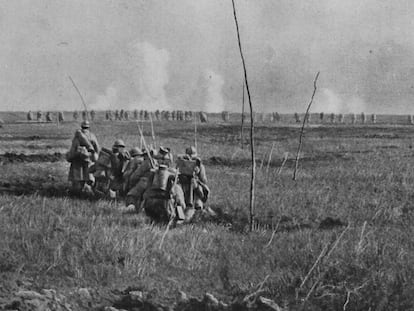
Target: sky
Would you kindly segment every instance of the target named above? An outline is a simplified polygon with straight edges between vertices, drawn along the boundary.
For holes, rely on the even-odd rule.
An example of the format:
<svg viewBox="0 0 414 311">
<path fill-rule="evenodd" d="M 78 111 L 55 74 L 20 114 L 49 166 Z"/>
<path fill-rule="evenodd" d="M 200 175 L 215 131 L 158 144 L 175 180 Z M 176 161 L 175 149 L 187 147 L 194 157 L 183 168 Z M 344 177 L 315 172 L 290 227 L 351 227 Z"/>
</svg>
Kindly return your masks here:
<svg viewBox="0 0 414 311">
<path fill-rule="evenodd" d="M 241 111 L 243 87 L 243 74 L 233 16 L 231 0 L 37 0 L 2 0 L 0 6 L 0 110 L 69 110 L 82 109 L 81 101 L 68 77 L 75 81 L 90 109 L 182 109 L 212 111 Z M 305 111 L 313 90 L 313 80 L 319 70 L 320 76 L 312 112 L 360 113 L 414 113 L 414 1 L 406 0 L 235 0 L 252 101 L 255 111 L 288 113 Z"/>
</svg>

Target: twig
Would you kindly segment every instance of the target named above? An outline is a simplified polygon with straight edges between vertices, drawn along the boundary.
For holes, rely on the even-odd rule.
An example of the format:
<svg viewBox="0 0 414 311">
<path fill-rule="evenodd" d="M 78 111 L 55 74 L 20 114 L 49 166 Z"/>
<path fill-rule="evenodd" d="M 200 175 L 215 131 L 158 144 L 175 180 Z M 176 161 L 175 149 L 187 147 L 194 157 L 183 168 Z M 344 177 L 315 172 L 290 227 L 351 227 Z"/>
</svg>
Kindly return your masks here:
<svg viewBox="0 0 414 311">
<path fill-rule="evenodd" d="M 313 101 L 317 88 L 316 82 L 317 82 L 320 72 L 318 72 L 314 80 L 314 88 L 312 96 L 307 108 L 303 121 L 299 138 L 299 143 L 296 156 L 294 173 L 293 174 L 293 180 L 296 180 L 296 176 L 299 160 L 300 150 L 301 152 L 302 141 L 304 129 L 311 105 L 312 105 Z"/>
<path fill-rule="evenodd" d="M 244 72 L 244 79 L 247 93 L 249 102 L 251 123 L 250 126 L 250 134 L 251 156 L 251 161 L 252 167 L 251 171 L 250 194 L 250 206 L 249 210 L 250 214 L 250 219 L 249 228 L 251 232 L 253 230 L 254 216 L 254 210 L 255 192 L 254 194 L 255 185 L 256 163 L 255 158 L 254 135 L 254 125 L 253 106 L 251 101 L 251 97 L 248 83 L 246 66 L 242 49 L 239 29 L 236 11 L 235 4 L 234 0 L 232 0 L 233 12 L 237 35 L 238 44 Z"/>
<path fill-rule="evenodd" d="M 87 113 L 88 111 L 86 103 L 78 88 L 75 83 L 71 76 L 68 76 L 74 87 L 80 97 L 86 113 L 86 119 L 88 119 L 88 113 Z"/>
<path fill-rule="evenodd" d="M 197 151 L 197 116 L 195 116 L 194 121 L 194 146 Z"/>
<path fill-rule="evenodd" d="M 318 265 L 321 261 L 325 255 L 329 247 L 329 243 L 328 242 L 322 250 L 316 261 L 314 263 L 310 270 L 309 270 L 307 274 L 303 280 L 299 288 L 299 291 L 305 285 L 308 280 L 310 276 L 314 270 Z"/>
<path fill-rule="evenodd" d="M 268 175 L 270 164 L 272 158 L 272 154 L 274 149 L 275 143 L 273 143 L 271 148 L 268 160 L 266 171 L 266 176 Z"/>
<path fill-rule="evenodd" d="M 167 227 L 165 231 L 166 232 L 164 232 L 159 245 L 159 250 L 161 250 L 166 236 L 172 223 L 174 220 L 174 219 L 172 216 L 171 218 L 168 224 L 167 223 Z"/>
<path fill-rule="evenodd" d="M 244 145 L 244 141 L 243 143 L 244 137 L 244 119 L 245 101 L 245 85 L 243 82 L 242 93 L 242 107 L 241 124 L 241 149 L 243 149 Z"/>
<path fill-rule="evenodd" d="M 364 236 L 365 231 L 367 223 L 367 221 L 364 221 L 361 231 L 359 243 L 358 242 L 357 251 L 356 249 L 357 254 L 360 254 L 362 251 L 362 247 Z"/>
<path fill-rule="evenodd" d="M 151 127 L 151 131 L 153 146 L 156 147 L 156 143 L 155 134 L 154 130 L 152 117 L 151 114 L 153 113 L 149 112 L 149 116 Z"/>
<path fill-rule="evenodd" d="M 289 153 L 287 152 L 285 152 L 283 161 L 277 173 L 279 176 L 281 172 L 288 159 Z"/>
</svg>

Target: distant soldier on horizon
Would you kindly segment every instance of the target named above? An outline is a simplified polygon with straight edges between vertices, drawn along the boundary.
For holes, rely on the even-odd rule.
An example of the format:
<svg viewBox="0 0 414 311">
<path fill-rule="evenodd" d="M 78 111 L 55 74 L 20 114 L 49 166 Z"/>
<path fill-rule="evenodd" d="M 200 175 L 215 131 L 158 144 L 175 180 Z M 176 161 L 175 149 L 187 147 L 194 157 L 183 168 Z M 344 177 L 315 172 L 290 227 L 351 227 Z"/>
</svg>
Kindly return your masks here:
<svg viewBox="0 0 414 311">
<path fill-rule="evenodd" d="M 362 112 L 361 115 L 361 120 L 362 124 L 365 124 L 366 120 L 366 116 L 364 112 Z"/>
<path fill-rule="evenodd" d="M 157 109 L 155 112 L 155 118 L 158 122 L 160 119 L 160 111 Z"/>
<path fill-rule="evenodd" d="M 36 117 L 36 118 L 38 122 L 41 121 L 42 117 L 42 112 L 40 111 L 38 111 Z"/>
<path fill-rule="evenodd" d="M 409 115 L 408 118 L 408 122 L 411 126 L 412 125 L 414 124 L 414 119 L 413 115 Z"/>
<path fill-rule="evenodd" d="M 115 110 L 115 120 L 120 120 L 120 115 L 119 110 Z"/>
<path fill-rule="evenodd" d="M 351 116 L 351 123 L 354 124 L 356 123 L 357 117 L 355 113 L 354 112 Z"/>
<path fill-rule="evenodd" d="M 139 113 L 137 109 L 135 109 L 133 113 L 134 119 L 137 120 L 139 119 Z"/>
<path fill-rule="evenodd" d="M 176 112 L 174 109 L 171 113 L 171 120 L 173 120 L 173 122 L 176 118 Z"/>
<path fill-rule="evenodd" d="M 79 115 L 78 111 L 74 111 L 73 114 L 73 120 L 77 121 L 79 117 Z"/>
<path fill-rule="evenodd" d="M 335 123 L 335 113 L 331 113 L 330 118 L 331 123 Z"/>
<path fill-rule="evenodd" d="M 204 112 L 199 112 L 199 118 L 201 123 L 207 123 L 208 121 L 208 115 Z"/>
<path fill-rule="evenodd" d="M 93 110 L 91 110 L 90 113 L 90 117 L 91 121 L 94 121 L 96 116 L 96 112 Z"/>
<path fill-rule="evenodd" d="M 300 123 L 301 122 L 299 114 L 296 112 L 294 114 L 294 118 L 296 123 Z"/>
<path fill-rule="evenodd" d="M 371 122 L 374 124 L 376 124 L 377 118 L 376 114 L 374 112 L 371 116 Z"/>
<path fill-rule="evenodd" d="M 126 111 L 124 113 L 124 118 L 127 122 L 129 119 L 129 113 L 130 112 Z"/>
<path fill-rule="evenodd" d="M 85 110 L 83 110 L 82 113 L 82 120 L 84 121 L 88 120 L 88 112 Z"/>
<path fill-rule="evenodd" d="M 30 110 L 27 114 L 27 121 L 32 121 L 33 120 L 33 116 L 31 111 Z"/>
<path fill-rule="evenodd" d="M 341 114 L 339 114 L 338 122 L 340 123 L 344 123 L 344 116 L 341 112 Z"/>
<path fill-rule="evenodd" d="M 59 111 L 58 114 L 58 122 L 64 122 L 64 115 L 62 111 Z"/>
<path fill-rule="evenodd" d="M 323 122 L 324 118 L 324 112 L 320 112 L 319 117 L 321 122 Z"/>
</svg>

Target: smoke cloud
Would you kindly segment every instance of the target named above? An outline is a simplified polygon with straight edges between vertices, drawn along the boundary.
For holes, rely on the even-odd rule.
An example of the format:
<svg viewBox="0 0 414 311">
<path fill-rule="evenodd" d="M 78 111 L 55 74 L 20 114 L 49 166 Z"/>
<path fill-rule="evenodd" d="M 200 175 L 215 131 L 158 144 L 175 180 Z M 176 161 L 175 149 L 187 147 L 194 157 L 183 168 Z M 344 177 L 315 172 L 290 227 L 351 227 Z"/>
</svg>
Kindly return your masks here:
<svg viewBox="0 0 414 311">
<path fill-rule="evenodd" d="M 311 109 L 312 112 L 319 112 L 334 113 L 338 114 L 341 113 L 345 114 L 350 113 L 356 113 L 367 112 L 367 105 L 362 99 L 355 96 L 349 98 L 345 98 L 332 90 L 327 88 L 319 89 Z"/>
<path fill-rule="evenodd" d="M 222 94 L 222 88 L 224 84 L 224 79 L 218 74 L 211 70 L 207 70 L 205 74 L 205 78 L 207 90 L 207 94 L 206 99 L 204 105 L 204 111 L 209 112 L 219 112 L 225 110 L 225 106 L 224 101 Z"/>
</svg>

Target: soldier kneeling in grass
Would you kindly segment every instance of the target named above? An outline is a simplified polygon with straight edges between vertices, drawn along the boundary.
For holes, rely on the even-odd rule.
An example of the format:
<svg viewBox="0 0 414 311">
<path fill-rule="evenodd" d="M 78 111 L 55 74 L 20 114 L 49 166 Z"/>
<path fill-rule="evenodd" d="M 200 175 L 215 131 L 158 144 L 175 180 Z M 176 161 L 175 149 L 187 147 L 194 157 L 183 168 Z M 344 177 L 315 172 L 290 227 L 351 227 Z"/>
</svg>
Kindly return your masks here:
<svg viewBox="0 0 414 311">
<path fill-rule="evenodd" d="M 144 194 L 143 199 L 142 207 L 148 217 L 153 221 L 159 223 L 165 223 L 174 222 L 177 224 L 183 223 L 186 219 L 186 208 L 183 190 L 177 182 L 178 176 L 176 169 L 169 168 L 168 165 L 160 164 L 158 168 L 152 169 L 148 181 L 148 186 Z"/>
<path fill-rule="evenodd" d="M 207 177 L 205 168 L 197 154 L 195 147 L 190 147 L 186 149 L 186 154 L 178 158 L 177 163 L 177 167 L 179 171 L 179 182 L 182 186 L 185 197 L 185 202 L 188 208 L 192 208 L 193 214 L 195 210 L 204 210 L 212 215 L 216 214 L 211 209 L 204 206 L 207 201 L 210 191 L 209 187 L 207 185 Z"/>
</svg>

